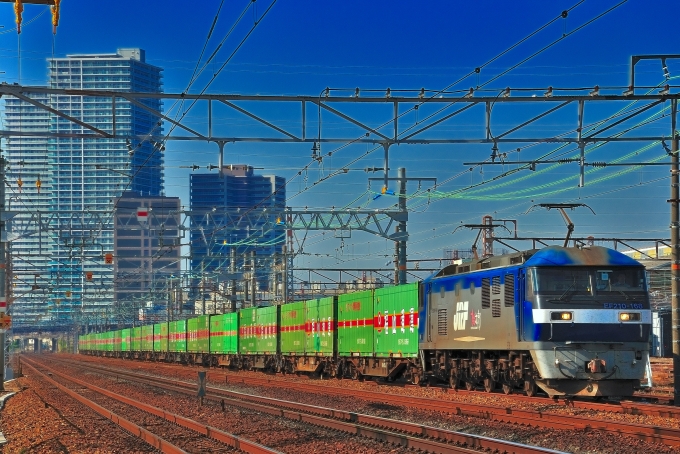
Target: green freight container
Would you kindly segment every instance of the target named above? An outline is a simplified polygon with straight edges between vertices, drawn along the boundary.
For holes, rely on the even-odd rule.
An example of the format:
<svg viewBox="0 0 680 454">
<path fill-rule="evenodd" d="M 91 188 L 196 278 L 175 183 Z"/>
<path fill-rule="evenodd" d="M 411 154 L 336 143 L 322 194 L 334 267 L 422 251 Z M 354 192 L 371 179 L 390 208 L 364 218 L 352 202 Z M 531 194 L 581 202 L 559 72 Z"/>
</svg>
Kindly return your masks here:
<svg viewBox="0 0 680 454">
<path fill-rule="evenodd" d="M 234 354 L 238 353 L 238 313 L 229 313 L 225 314 L 215 315 L 210 318 L 210 353 L 217 354 Z"/>
<path fill-rule="evenodd" d="M 193 353 L 209 353 L 209 315 L 203 315 L 198 317 L 189 319 L 187 321 L 187 351 Z"/>
<path fill-rule="evenodd" d="M 305 350 L 307 355 L 326 356 L 333 356 L 335 349 L 335 345 L 337 337 L 337 299 L 333 296 L 320 299 L 308 300 L 305 304 L 306 313 L 305 328 Z"/>
<path fill-rule="evenodd" d="M 141 338 L 140 351 L 153 351 L 154 343 L 154 325 L 145 325 L 141 327 Z"/>
<path fill-rule="evenodd" d="M 187 325 L 186 320 L 176 320 L 178 321 L 169 322 L 169 352 L 175 352 L 186 353 L 187 349 Z"/>
<path fill-rule="evenodd" d="M 257 339 L 256 334 L 256 329 L 257 315 L 256 308 L 246 308 L 239 311 L 239 350 L 241 354 L 255 354 L 257 351 L 257 347 L 256 343 Z"/>
<path fill-rule="evenodd" d="M 120 351 L 127 352 L 129 352 L 131 348 L 131 330 L 132 329 L 128 328 L 126 329 L 122 329 L 121 332 L 121 346 Z"/>
<path fill-rule="evenodd" d="M 131 335 L 131 351 L 137 352 L 141 351 L 141 343 L 142 331 L 142 327 L 140 326 L 141 327 L 136 327 L 132 328 Z"/>
<path fill-rule="evenodd" d="M 280 319 L 280 350 L 282 355 L 292 355 L 303 356 L 305 353 L 305 305 L 305 301 L 301 301 L 282 305 L 280 310 L 281 312 Z"/>
<path fill-rule="evenodd" d="M 170 326 L 169 328 L 170 322 L 165 322 L 160 324 L 160 333 L 159 344 L 160 352 L 168 352 L 170 343 L 170 333 L 169 335 Z"/>
<path fill-rule="evenodd" d="M 375 313 L 374 324 L 375 328 L 374 345 L 374 351 L 377 357 L 417 357 L 418 353 L 418 283 L 387 287 L 374 290 L 374 305 Z"/>
<path fill-rule="evenodd" d="M 154 324 L 153 327 L 154 333 L 153 337 L 154 347 L 154 352 L 169 352 L 169 322 L 161 322 L 163 323 Z"/>
<path fill-rule="evenodd" d="M 123 330 L 114 330 L 112 338 L 113 342 L 113 351 L 116 352 L 120 352 L 122 348 L 122 334 Z"/>
<path fill-rule="evenodd" d="M 257 328 L 256 331 L 257 338 L 256 349 L 257 354 L 274 354 L 278 353 L 279 339 L 280 313 L 280 306 L 271 306 L 267 307 L 257 308 L 256 313 Z"/>
<path fill-rule="evenodd" d="M 374 335 L 373 316 L 374 312 L 373 307 L 373 289 L 341 295 L 338 298 L 338 353 L 343 356 L 373 356 Z"/>
<path fill-rule="evenodd" d="M 96 351 L 100 351 L 103 349 L 102 334 L 103 333 L 95 333 L 95 337 L 94 341 L 95 343 L 94 348 Z"/>
</svg>

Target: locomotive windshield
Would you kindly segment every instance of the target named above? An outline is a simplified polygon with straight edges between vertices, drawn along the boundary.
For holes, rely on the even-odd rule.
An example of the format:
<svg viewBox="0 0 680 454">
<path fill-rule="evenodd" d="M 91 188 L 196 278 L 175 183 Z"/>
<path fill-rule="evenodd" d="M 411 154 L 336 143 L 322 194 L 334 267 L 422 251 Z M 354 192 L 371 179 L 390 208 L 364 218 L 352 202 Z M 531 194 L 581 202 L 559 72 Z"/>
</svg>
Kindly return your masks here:
<svg viewBox="0 0 680 454">
<path fill-rule="evenodd" d="M 591 302 L 599 302 L 615 300 L 645 301 L 647 297 L 646 292 L 645 273 L 643 268 L 602 266 L 598 267 L 542 267 L 529 269 L 528 276 L 527 297 L 534 296 L 537 301 L 550 303 Z"/>
</svg>

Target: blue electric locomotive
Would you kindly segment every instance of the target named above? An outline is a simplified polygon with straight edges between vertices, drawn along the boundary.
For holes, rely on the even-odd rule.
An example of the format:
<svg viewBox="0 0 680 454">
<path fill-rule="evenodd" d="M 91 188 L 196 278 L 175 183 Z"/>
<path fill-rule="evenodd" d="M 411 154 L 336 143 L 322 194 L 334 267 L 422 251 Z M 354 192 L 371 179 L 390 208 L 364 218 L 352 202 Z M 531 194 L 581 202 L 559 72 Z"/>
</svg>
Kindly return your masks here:
<svg viewBox="0 0 680 454">
<path fill-rule="evenodd" d="M 539 387 L 550 395 L 617 396 L 631 395 L 644 376 L 648 358 L 651 317 L 644 266 L 620 252 L 597 246 L 580 248 L 554 247 L 480 259 L 470 263 L 450 265 L 422 282 L 421 295 L 419 337 L 421 361 L 425 374 L 447 381 L 454 387 L 463 386 L 470 389 L 482 386 L 489 392 L 499 386 L 507 393 L 520 389 L 533 396 Z"/>
</svg>

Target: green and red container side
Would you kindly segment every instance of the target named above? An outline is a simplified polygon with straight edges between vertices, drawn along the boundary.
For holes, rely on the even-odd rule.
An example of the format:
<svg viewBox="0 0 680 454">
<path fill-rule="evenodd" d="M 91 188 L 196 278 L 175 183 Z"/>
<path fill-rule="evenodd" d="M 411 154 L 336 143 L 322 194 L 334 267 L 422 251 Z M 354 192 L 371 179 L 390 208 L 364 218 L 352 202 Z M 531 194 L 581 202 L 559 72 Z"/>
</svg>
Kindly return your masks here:
<svg viewBox="0 0 680 454">
<path fill-rule="evenodd" d="M 338 296 L 338 321 L 337 325 L 338 333 L 338 353 L 343 356 L 373 356 L 374 338 L 374 327 L 373 290 L 367 290 L 342 295 Z"/>
<path fill-rule="evenodd" d="M 228 313 L 226 314 L 214 315 L 210 317 L 210 353 L 217 354 L 238 354 L 238 341 L 239 337 L 238 326 L 238 313 Z"/>
<path fill-rule="evenodd" d="M 153 352 L 161 352 L 165 353 L 168 352 L 169 345 L 168 328 L 169 322 L 162 322 L 162 323 L 154 324 L 154 329 Z"/>
<path fill-rule="evenodd" d="M 337 300 L 334 296 L 325 298 L 309 300 L 305 301 L 305 354 L 312 356 L 333 356 L 337 339 Z M 287 306 L 282 306 L 282 310 Z"/>
<path fill-rule="evenodd" d="M 257 322 L 257 314 L 256 312 L 257 308 L 247 308 L 239 310 L 239 338 L 238 342 L 239 346 L 239 350 L 241 354 L 253 354 L 257 353 L 257 339 L 256 334 Z"/>
<path fill-rule="evenodd" d="M 153 351 L 154 333 L 154 325 L 145 325 L 141 327 L 141 333 L 140 350 L 146 352 Z"/>
<path fill-rule="evenodd" d="M 137 352 L 141 350 L 141 336 L 142 328 L 141 326 L 139 327 L 133 327 L 131 330 L 131 335 L 130 333 L 131 339 L 131 351 L 133 351 Z"/>
<path fill-rule="evenodd" d="M 256 308 L 250 308 L 242 309 L 239 313 L 239 350 L 241 354 L 275 354 L 278 350 L 279 305 L 270 307 Z"/>
<path fill-rule="evenodd" d="M 131 328 L 121 329 L 121 347 L 120 351 L 127 352 L 129 352 L 131 347 Z"/>
<path fill-rule="evenodd" d="M 302 301 L 282 305 L 280 311 L 280 348 L 281 354 L 286 355 L 303 356 L 306 352 L 306 301 Z"/>
<path fill-rule="evenodd" d="M 168 334 L 169 338 L 168 345 L 169 343 L 168 352 L 174 352 L 185 353 L 187 350 L 187 324 L 186 320 L 177 320 L 168 323 Z"/>
<path fill-rule="evenodd" d="M 113 351 L 118 352 L 122 351 L 122 339 L 123 341 L 122 334 L 123 330 L 119 330 L 115 330 L 113 333 Z"/>
<path fill-rule="evenodd" d="M 418 357 L 418 283 L 402 285 L 381 288 L 374 291 L 374 316 L 373 325 L 375 329 L 373 350 L 376 357 Z"/>
<path fill-rule="evenodd" d="M 338 354 L 345 356 L 404 357 L 418 357 L 418 283 L 408 284 L 346 294 L 338 296 Z"/>
<path fill-rule="evenodd" d="M 209 353 L 209 340 L 210 342 L 209 329 L 210 326 L 209 321 L 210 316 L 206 315 L 203 315 L 198 317 L 189 319 L 187 321 L 187 352 L 194 353 Z"/>
<path fill-rule="evenodd" d="M 256 354 L 277 354 L 279 345 L 280 308 L 280 306 L 272 306 L 268 307 L 256 308 L 256 318 L 257 324 L 256 335 L 257 339 L 256 346 Z"/>
</svg>

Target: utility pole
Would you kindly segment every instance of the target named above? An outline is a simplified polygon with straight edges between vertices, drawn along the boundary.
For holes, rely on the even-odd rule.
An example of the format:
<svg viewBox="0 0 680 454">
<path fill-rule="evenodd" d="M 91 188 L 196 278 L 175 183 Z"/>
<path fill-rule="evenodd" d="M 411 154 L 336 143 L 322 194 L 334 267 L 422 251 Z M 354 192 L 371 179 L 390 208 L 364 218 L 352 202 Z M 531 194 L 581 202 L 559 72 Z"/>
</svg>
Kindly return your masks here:
<svg viewBox="0 0 680 454">
<path fill-rule="evenodd" d="M 387 186 L 389 181 L 397 181 L 399 187 L 398 192 L 398 209 L 399 215 L 397 221 L 398 223 L 395 229 L 395 234 L 389 238 L 395 241 L 395 285 L 406 284 L 406 262 L 407 258 L 406 247 L 406 243 L 408 239 L 407 227 L 408 213 L 406 201 L 406 185 L 408 181 L 415 180 L 421 183 L 424 181 L 431 181 L 436 184 L 437 178 L 424 178 L 418 177 L 406 178 L 406 168 L 399 167 L 397 179 L 386 176 L 382 178 L 369 178 L 369 181 L 379 181 L 384 182 L 383 193 L 394 195 L 393 192 L 388 191 Z M 375 169 L 371 168 L 366 171 L 374 171 L 383 169 Z"/>
<path fill-rule="evenodd" d="M 235 247 L 232 246 L 230 249 L 230 263 L 229 267 L 231 276 L 232 274 L 231 285 L 231 300 L 230 302 L 231 312 L 236 312 L 236 279 L 232 276 L 235 276 L 236 272 L 236 254 Z"/>
<path fill-rule="evenodd" d="M 672 306 L 672 329 L 674 389 L 674 406 L 680 406 L 680 308 L 678 296 L 680 289 L 679 281 L 680 275 L 680 240 L 680 220 L 679 211 L 680 185 L 678 150 L 678 137 L 676 133 L 677 100 L 673 99 L 671 104 L 671 197 L 669 201 L 671 205 L 671 284 Z"/>
<path fill-rule="evenodd" d="M 407 214 L 406 199 L 406 169 L 401 166 L 398 170 L 399 195 L 398 208 L 405 215 L 399 222 L 399 229 L 400 233 L 406 233 L 406 218 Z M 397 241 L 398 249 L 398 284 L 406 284 L 406 261 L 407 257 L 406 246 L 406 239 L 402 238 Z"/>
<path fill-rule="evenodd" d="M 6 278 L 7 258 L 5 252 L 5 241 L 6 235 L 4 218 L 5 212 L 5 161 L 4 157 L 0 157 L 0 316 L 4 317 L 7 311 L 6 284 L 5 280 Z M 4 391 L 4 387 L 6 363 L 5 351 L 6 351 L 5 345 L 6 329 L 0 329 L 0 391 Z"/>
<path fill-rule="evenodd" d="M 251 307 L 256 307 L 256 278 L 255 274 L 256 268 L 256 252 L 254 249 L 251 253 L 251 281 L 250 285 L 251 289 Z"/>
<path fill-rule="evenodd" d="M 283 253 L 283 275 L 282 296 L 283 304 L 288 303 L 288 268 L 287 245 L 284 244 L 282 249 Z"/>
</svg>

